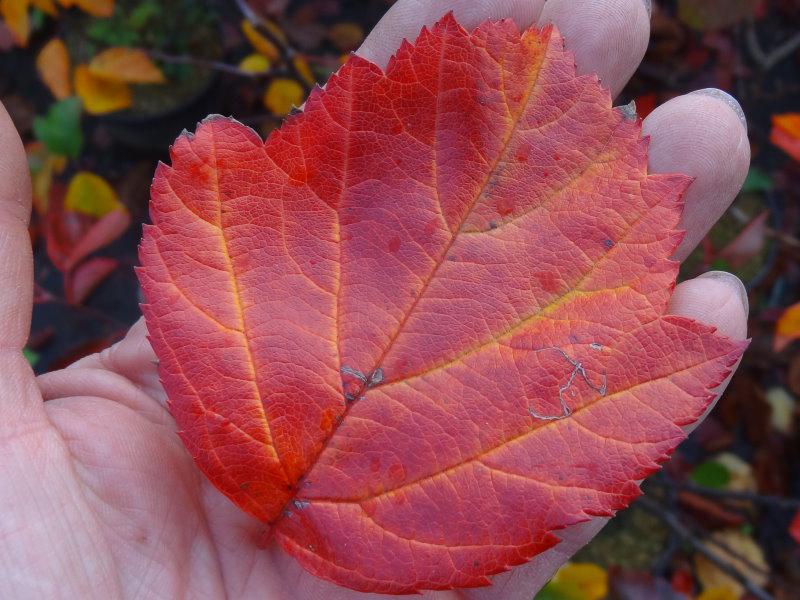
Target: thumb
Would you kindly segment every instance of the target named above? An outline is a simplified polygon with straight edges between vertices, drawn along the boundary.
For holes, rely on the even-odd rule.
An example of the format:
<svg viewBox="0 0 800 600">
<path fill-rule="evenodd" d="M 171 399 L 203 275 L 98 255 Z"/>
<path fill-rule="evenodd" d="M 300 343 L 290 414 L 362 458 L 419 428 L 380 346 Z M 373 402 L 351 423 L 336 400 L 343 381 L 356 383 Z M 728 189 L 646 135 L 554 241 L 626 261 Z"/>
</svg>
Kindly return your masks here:
<svg viewBox="0 0 800 600">
<path fill-rule="evenodd" d="M 31 189 L 26 156 L 19 136 L 6 110 L 0 104 L 0 352 L 18 352 L 24 347 L 29 333 L 32 303 L 33 267 L 29 234 L 27 229 L 30 213 Z"/>
<path fill-rule="evenodd" d="M 689 317 L 716 327 L 719 333 L 738 340 L 745 339 L 747 330 L 748 303 L 745 287 L 736 276 L 720 271 L 715 271 L 677 285 L 669 306 L 669 313 Z M 607 522 L 608 518 L 595 518 L 568 528 L 559 533 L 562 542 L 523 565 L 493 578 L 492 586 L 488 588 L 460 591 L 460 597 L 464 600 L 529 600 L 555 573 L 576 552 L 591 540 Z M 709 409 L 709 413 L 729 382 L 730 377 L 717 388 L 717 398 Z M 688 431 L 700 424 L 701 418 Z"/>
</svg>

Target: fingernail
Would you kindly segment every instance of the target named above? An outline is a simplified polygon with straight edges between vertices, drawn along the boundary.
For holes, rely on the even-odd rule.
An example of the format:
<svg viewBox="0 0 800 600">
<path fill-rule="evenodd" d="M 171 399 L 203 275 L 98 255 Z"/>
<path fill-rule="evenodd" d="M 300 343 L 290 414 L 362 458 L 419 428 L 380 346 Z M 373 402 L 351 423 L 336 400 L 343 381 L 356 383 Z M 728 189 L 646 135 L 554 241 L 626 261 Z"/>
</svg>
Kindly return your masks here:
<svg viewBox="0 0 800 600">
<path fill-rule="evenodd" d="M 727 286 L 736 292 L 746 313 L 749 313 L 749 301 L 746 288 L 741 280 L 736 276 L 728 272 L 722 271 L 710 271 L 700 276 L 699 278 L 704 278 L 713 279 Z"/>
<path fill-rule="evenodd" d="M 643 0 L 643 2 L 648 13 L 648 15 L 652 16 L 652 0 Z"/>
<path fill-rule="evenodd" d="M 707 88 L 693 92 L 694 94 L 705 95 L 720 100 L 726 104 L 736 113 L 746 130 L 748 129 L 747 119 L 743 110 L 739 102 L 731 95 L 717 88 Z"/>
</svg>

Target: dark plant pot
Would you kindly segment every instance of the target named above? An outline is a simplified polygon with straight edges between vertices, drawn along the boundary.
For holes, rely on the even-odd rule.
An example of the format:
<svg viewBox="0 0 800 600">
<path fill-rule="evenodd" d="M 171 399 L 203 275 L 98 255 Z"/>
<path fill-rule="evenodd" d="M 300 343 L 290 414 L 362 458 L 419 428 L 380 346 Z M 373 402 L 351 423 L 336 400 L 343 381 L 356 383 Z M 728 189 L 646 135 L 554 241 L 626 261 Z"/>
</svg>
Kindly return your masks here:
<svg viewBox="0 0 800 600">
<path fill-rule="evenodd" d="M 145 114 L 134 111 L 126 111 L 95 117 L 94 122 L 102 135 L 107 135 L 112 143 L 121 147 L 143 152 L 163 152 L 184 129 L 193 130 L 198 122 L 213 111 L 215 91 L 220 79 L 219 74 L 214 73 L 204 86 L 182 103 L 160 112 Z"/>
</svg>

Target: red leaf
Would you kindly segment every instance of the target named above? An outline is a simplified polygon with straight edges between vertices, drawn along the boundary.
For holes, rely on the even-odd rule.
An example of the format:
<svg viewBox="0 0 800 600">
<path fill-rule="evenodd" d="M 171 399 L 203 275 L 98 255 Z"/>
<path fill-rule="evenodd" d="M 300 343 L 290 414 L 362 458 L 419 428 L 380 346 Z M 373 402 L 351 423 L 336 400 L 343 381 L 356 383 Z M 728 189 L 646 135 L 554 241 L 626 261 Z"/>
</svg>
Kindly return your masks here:
<svg viewBox="0 0 800 600">
<path fill-rule="evenodd" d="M 764 247 L 765 238 L 768 228 L 767 220 L 769 216 L 769 211 L 763 211 L 749 222 L 735 238 L 718 253 L 718 257 L 725 260 L 735 267 L 740 267 L 760 253 Z"/>
<path fill-rule="evenodd" d="M 799 510 L 792 520 L 789 527 L 789 533 L 792 538 L 800 545 L 800 512 Z"/>
<path fill-rule="evenodd" d="M 89 255 L 112 242 L 125 232 L 130 224 L 130 216 L 127 209 L 122 208 L 114 210 L 98 219 L 85 214 L 64 209 L 65 188 L 53 185 L 48 210 L 45 219 L 45 232 L 48 257 L 61 272 L 68 272 Z"/>
<path fill-rule="evenodd" d="M 152 189 L 152 225 L 144 231 L 140 277 L 149 303 L 143 306 L 173 413 L 187 448 L 211 481 L 241 508 L 267 524 L 275 540 L 311 572 L 354 589 L 395 593 L 489 584 L 489 577 L 558 544 L 557 529 L 623 508 L 640 492 L 635 482 L 657 469 L 704 410 L 744 347 L 689 319 L 664 315 L 679 266 L 668 258 L 682 237 L 676 230 L 687 176 L 647 174 L 647 152 L 639 122 L 626 120 L 594 77 L 575 77 L 574 60 L 553 28 L 519 34 L 512 22 L 487 23 L 468 35 L 450 15 L 412 44 L 404 44 L 384 75 L 377 67 L 355 56 L 264 144 L 253 131 L 232 120 L 212 116 L 172 148 L 172 166 L 160 165 Z"/>
<path fill-rule="evenodd" d="M 73 246 L 67 259 L 67 267 L 72 268 L 89 255 L 114 241 L 126 231 L 130 224 L 130 216 L 126 209 L 116 209 L 97 220 L 90 226 L 85 231 Z"/>
<path fill-rule="evenodd" d="M 119 262 L 115 259 L 103 257 L 94 257 L 80 264 L 70 273 L 65 277 L 65 294 L 67 302 L 78 305 L 82 304 L 96 288 L 104 280 L 119 267 Z"/>
</svg>

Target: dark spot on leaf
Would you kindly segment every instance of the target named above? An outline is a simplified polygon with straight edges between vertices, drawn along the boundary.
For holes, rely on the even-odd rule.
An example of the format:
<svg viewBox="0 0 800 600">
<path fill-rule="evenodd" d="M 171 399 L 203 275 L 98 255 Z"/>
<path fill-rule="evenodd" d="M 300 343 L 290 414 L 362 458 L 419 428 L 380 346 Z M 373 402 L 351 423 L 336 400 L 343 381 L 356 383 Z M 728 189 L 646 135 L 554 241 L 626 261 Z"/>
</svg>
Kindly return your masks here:
<svg viewBox="0 0 800 600">
<path fill-rule="evenodd" d="M 606 239 L 604 242 L 604 246 L 608 249 L 612 248 L 614 246 L 614 242 L 610 239 Z"/>
</svg>

